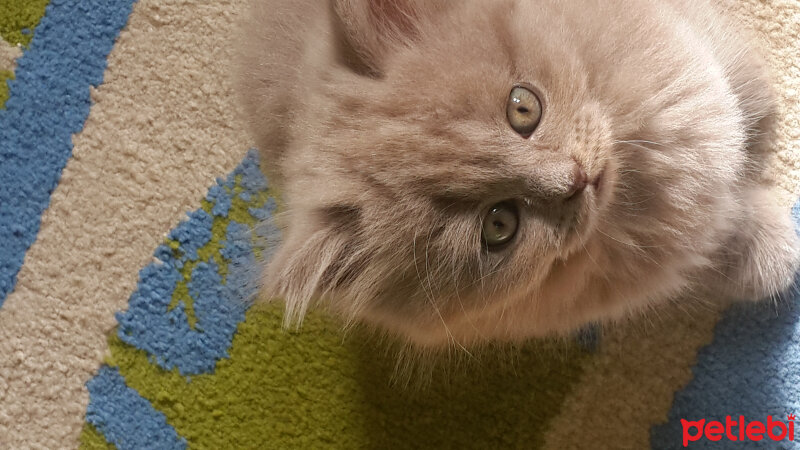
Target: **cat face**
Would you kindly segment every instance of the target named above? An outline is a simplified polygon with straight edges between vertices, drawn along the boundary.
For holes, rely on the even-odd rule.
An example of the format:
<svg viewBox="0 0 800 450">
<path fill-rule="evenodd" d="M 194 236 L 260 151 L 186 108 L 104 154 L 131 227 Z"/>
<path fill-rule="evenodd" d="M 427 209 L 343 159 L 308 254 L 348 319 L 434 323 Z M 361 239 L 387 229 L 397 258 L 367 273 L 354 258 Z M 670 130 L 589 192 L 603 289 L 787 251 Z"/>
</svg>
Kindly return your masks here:
<svg viewBox="0 0 800 450">
<path fill-rule="evenodd" d="M 743 163 L 744 122 L 722 68 L 703 56 L 708 50 L 667 18 L 656 23 L 643 12 L 625 14 L 624 5 L 528 1 L 450 2 L 339 0 L 321 21 L 324 32 L 310 33 L 300 68 L 292 74 L 295 87 L 285 95 L 286 146 L 276 161 L 287 203 L 285 240 L 265 275 L 269 292 L 286 299 L 289 320 L 301 318 L 311 301 L 320 299 L 347 318 L 369 322 L 423 346 L 522 338 L 570 331 L 583 324 L 645 307 L 650 299 L 686 286 L 686 269 L 707 264 L 703 251 L 715 245 L 716 232 L 727 226 L 724 211 L 731 209 L 733 184 Z M 614 21 L 596 20 L 611 14 Z"/>
</svg>

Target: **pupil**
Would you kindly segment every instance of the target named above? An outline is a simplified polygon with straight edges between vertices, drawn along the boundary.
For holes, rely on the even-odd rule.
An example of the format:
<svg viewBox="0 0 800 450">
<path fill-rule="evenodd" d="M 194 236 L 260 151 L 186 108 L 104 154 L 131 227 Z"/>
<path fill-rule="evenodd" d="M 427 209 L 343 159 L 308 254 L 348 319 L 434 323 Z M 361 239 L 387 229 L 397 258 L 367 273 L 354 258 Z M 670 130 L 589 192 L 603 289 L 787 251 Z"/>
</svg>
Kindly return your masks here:
<svg viewBox="0 0 800 450">
<path fill-rule="evenodd" d="M 502 230 L 504 227 L 505 226 L 503 222 L 499 221 L 494 221 L 493 224 L 497 229 Z"/>
<path fill-rule="evenodd" d="M 529 111 L 529 109 L 525 107 L 518 107 L 516 111 L 522 114 L 527 114 Z"/>
</svg>

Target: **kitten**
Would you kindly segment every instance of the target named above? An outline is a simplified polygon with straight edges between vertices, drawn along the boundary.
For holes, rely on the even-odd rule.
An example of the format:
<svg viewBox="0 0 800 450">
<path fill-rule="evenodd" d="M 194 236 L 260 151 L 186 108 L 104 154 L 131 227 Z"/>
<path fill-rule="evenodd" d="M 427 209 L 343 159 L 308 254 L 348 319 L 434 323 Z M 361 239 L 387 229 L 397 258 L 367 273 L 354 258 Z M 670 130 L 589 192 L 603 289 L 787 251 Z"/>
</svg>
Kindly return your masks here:
<svg viewBox="0 0 800 450">
<path fill-rule="evenodd" d="M 765 156 L 760 141 L 775 113 L 771 92 L 762 62 L 730 22 L 704 1 L 674 0 L 563 1 L 553 0 L 328 0 L 254 0 L 248 17 L 240 66 L 240 93 L 251 129 L 286 202 L 283 242 L 265 271 L 266 295 L 285 298 L 287 323 L 300 322 L 311 304 L 320 300 L 348 320 L 367 323 L 425 349 L 566 334 L 588 324 L 619 319 L 680 295 L 707 290 L 718 296 L 753 300 L 775 295 L 791 285 L 798 262 L 798 241 L 788 216 L 757 180 Z"/>
</svg>

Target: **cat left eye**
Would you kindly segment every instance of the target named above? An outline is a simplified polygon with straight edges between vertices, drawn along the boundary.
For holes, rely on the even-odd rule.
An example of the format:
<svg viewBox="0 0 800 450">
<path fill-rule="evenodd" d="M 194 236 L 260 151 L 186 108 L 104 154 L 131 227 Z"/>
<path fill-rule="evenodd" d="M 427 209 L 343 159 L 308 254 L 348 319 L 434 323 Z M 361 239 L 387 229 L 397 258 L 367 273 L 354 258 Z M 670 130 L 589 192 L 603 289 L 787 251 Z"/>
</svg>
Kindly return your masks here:
<svg viewBox="0 0 800 450">
<path fill-rule="evenodd" d="M 507 119 L 512 128 L 520 135 L 526 138 L 532 135 L 535 130 L 538 126 L 542 116 L 542 105 L 537 95 L 531 90 L 522 86 L 515 86 L 511 92 L 507 104 Z"/>
<path fill-rule="evenodd" d="M 482 227 L 482 237 L 484 242 L 490 249 L 497 248 L 509 242 L 513 238 L 517 231 L 519 224 L 519 214 L 515 205 L 509 200 L 493 205 L 484 217 Z"/>
</svg>

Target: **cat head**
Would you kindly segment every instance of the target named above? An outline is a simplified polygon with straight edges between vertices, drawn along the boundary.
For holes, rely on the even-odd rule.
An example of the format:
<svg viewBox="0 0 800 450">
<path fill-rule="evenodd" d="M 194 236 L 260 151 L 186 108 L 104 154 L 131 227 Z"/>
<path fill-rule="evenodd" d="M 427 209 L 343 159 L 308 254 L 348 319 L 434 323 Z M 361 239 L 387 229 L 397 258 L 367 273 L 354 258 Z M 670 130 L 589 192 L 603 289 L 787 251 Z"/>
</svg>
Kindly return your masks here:
<svg viewBox="0 0 800 450">
<path fill-rule="evenodd" d="M 731 187 L 743 162 L 737 152 L 745 138 L 741 114 L 721 68 L 703 57 L 704 48 L 668 24 L 642 23 L 642 18 L 611 7 L 528 1 L 333 0 L 314 31 L 305 34 L 302 60 L 286 96 L 286 145 L 276 162 L 286 203 L 284 241 L 269 265 L 265 277 L 268 294 L 286 299 L 288 322 L 300 320 L 314 301 L 321 301 L 349 319 L 368 322 L 423 346 L 518 338 L 570 331 L 583 324 L 641 308 L 649 296 L 678 289 L 687 282 L 681 268 L 703 263 L 697 255 L 723 221 Z M 596 20 L 599 13 L 616 15 L 606 22 Z"/>
</svg>

